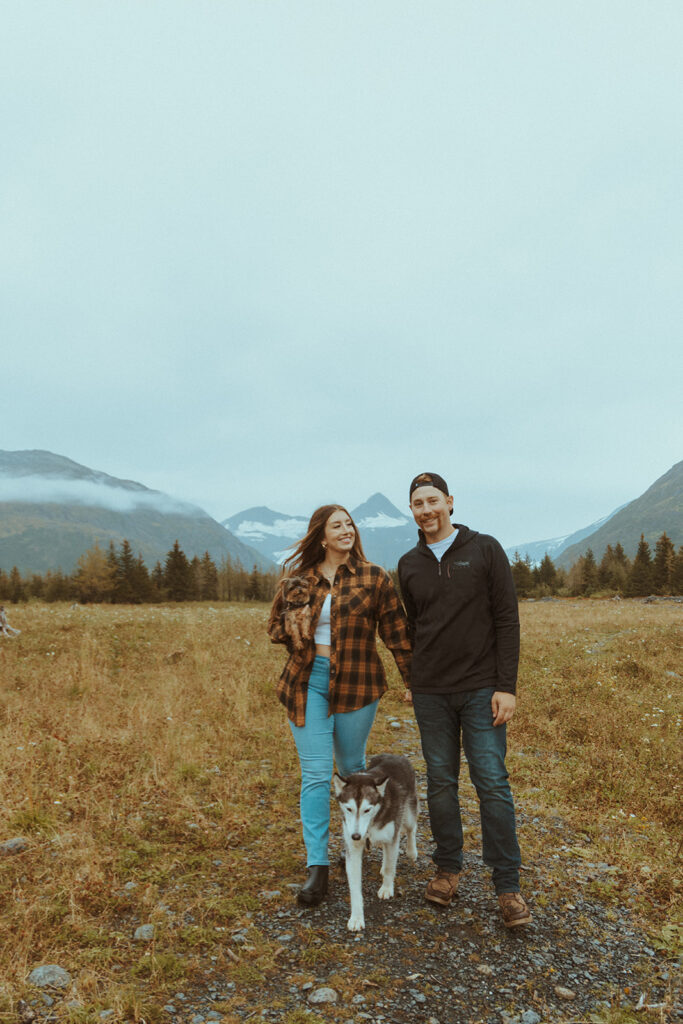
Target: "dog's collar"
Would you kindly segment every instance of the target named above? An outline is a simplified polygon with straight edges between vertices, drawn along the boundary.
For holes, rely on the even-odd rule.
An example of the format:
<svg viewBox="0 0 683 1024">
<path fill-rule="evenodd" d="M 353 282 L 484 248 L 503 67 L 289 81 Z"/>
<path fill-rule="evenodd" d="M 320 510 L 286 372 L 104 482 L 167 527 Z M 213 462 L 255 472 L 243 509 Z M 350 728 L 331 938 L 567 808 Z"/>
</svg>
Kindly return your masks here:
<svg viewBox="0 0 683 1024">
<path fill-rule="evenodd" d="M 287 608 L 301 608 L 306 607 L 309 603 L 309 601 L 304 602 L 299 604 L 289 601 L 285 602 Z"/>
</svg>

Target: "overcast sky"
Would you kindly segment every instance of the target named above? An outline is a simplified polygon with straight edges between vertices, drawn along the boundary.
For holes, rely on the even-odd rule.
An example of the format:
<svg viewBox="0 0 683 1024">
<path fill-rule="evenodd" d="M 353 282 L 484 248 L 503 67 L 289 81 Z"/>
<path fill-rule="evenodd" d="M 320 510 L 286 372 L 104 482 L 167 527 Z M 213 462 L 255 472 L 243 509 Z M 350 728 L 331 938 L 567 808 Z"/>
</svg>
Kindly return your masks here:
<svg viewBox="0 0 683 1024">
<path fill-rule="evenodd" d="M 324 501 L 354 506 L 380 490 L 405 512 L 411 476 L 427 468 L 444 474 L 455 497 L 455 518 L 511 544 L 576 530 L 638 495 L 682 456 L 682 5 L 679 0 L 577 2 L 342 0 L 144 0 L 14 0 L 0 14 L 0 298 L 2 369 L 0 449 L 42 448 L 201 505 L 219 520 L 255 504 L 306 515 Z"/>
</svg>

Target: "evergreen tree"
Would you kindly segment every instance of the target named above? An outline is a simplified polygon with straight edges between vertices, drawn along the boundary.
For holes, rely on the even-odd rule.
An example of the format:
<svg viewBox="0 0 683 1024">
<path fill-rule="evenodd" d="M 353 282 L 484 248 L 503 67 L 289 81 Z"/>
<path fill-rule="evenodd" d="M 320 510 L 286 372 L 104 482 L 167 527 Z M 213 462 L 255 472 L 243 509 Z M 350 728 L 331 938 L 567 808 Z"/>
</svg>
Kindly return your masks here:
<svg viewBox="0 0 683 1024">
<path fill-rule="evenodd" d="M 673 562 L 671 580 L 671 594 L 678 596 L 683 595 L 683 545 L 680 546 Z"/>
<path fill-rule="evenodd" d="M 541 585 L 545 585 L 554 590 L 557 579 L 557 570 L 552 560 L 547 552 L 546 552 L 538 568 L 538 580 Z"/>
<path fill-rule="evenodd" d="M 516 550 L 511 567 L 512 573 L 516 591 L 518 597 L 528 597 L 533 586 L 533 579 L 530 559 L 528 553 L 523 560 Z"/>
<path fill-rule="evenodd" d="M 652 593 L 653 587 L 653 573 L 650 548 L 642 533 L 639 544 L 627 581 L 626 590 L 627 596 L 646 596 Z"/>
<path fill-rule="evenodd" d="M 134 603 L 150 602 L 155 600 L 155 595 L 154 590 L 147 567 L 141 555 L 138 555 L 133 564 L 130 577 L 130 581 Z"/>
<path fill-rule="evenodd" d="M 675 548 L 672 542 L 665 532 L 657 540 L 653 565 L 653 589 L 658 594 L 670 594 L 675 557 Z"/>
<path fill-rule="evenodd" d="M 140 598 L 135 595 L 135 558 L 128 540 L 124 539 L 121 545 L 120 552 L 115 558 L 115 569 L 113 599 L 116 603 L 140 603 Z"/>
<path fill-rule="evenodd" d="M 153 599 L 159 601 L 164 600 L 166 595 L 164 579 L 164 570 L 158 560 L 153 569 L 150 577 Z"/>
<path fill-rule="evenodd" d="M 211 558 L 208 551 L 206 551 L 201 562 L 201 600 L 216 601 L 218 598 L 218 572 L 215 564 Z"/>
<path fill-rule="evenodd" d="M 9 600 L 14 604 L 27 601 L 27 596 L 23 581 L 17 566 L 14 566 L 9 575 Z"/>
<path fill-rule="evenodd" d="M 191 585 L 188 599 L 196 601 L 201 599 L 202 585 L 202 573 L 200 559 L 195 554 L 190 563 L 190 573 Z"/>
<path fill-rule="evenodd" d="M 583 558 L 581 582 L 581 591 L 583 595 L 588 596 L 596 591 L 598 583 L 598 569 L 592 549 L 589 546 Z"/>
<path fill-rule="evenodd" d="M 174 601 L 183 601 L 188 600 L 192 589 L 191 568 L 186 556 L 180 547 L 177 539 L 172 549 L 167 554 L 164 571 L 164 584 L 169 600 Z"/>
</svg>

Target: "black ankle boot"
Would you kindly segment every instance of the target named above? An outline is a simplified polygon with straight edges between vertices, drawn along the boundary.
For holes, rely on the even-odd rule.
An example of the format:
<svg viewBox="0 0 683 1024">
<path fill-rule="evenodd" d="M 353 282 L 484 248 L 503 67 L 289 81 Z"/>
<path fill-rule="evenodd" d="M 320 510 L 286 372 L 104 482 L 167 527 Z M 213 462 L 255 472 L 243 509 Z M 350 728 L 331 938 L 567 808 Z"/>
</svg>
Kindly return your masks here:
<svg viewBox="0 0 683 1024">
<path fill-rule="evenodd" d="M 308 867 L 308 875 L 306 881 L 297 894 L 297 901 L 300 905 L 307 906 L 316 906 L 322 902 L 322 900 L 327 893 L 329 868 L 327 865 L 313 865 Z"/>
</svg>

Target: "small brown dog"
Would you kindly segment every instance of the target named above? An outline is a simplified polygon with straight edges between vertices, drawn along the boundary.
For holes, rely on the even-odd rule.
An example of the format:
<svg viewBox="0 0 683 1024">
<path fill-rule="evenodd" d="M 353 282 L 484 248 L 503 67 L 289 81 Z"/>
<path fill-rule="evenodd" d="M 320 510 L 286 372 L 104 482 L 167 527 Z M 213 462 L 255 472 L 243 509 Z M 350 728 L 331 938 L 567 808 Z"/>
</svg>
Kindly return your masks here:
<svg viewBox="0 0 683 1024">
<path fill-rule="evenodd" d="M 285 630 L 291 639 L 294 646 L 298 651 L 304 647 L 304 640 L 310 639 L 311 629 L 310 589 L 307 580 L 300 577 L 291 577 L 283 580 L 283 600 L 285 608 L 284 619 Z"/>
</svg>

